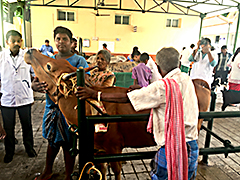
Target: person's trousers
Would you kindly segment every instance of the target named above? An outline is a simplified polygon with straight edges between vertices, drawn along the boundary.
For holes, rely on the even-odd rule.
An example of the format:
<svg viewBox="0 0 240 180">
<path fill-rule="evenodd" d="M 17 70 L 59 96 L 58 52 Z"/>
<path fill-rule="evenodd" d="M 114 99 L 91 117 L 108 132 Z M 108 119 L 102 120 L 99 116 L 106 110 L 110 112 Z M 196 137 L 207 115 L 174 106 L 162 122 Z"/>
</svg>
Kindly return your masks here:
<svg viewBox="0 0 240 180">
<path fill-rule="evenodd" d="M 218 78 L 218 77 L 221 78 L 221 84 L 227 83 L 227 81 L 228 71 L 217 71 L 214 76 L 214 80 Z"/>
<path fill-rule="evenodd" d="M 166 180 L 168 179 L 167 166 L 167 162 L 165 152 L 165 146 L 159 149 L 155 156 L 152 160 L 150 164 L 151 168 L 151 173 L 150 171 L 151 179 L 154 180 Z M 187 144 L 188 160 L 188 180 L 193 180 L 196 178 L 197 172 L 198 161 L 197 161 L 199 153 L 198 145 L 196 140 L 195 140 L 185 143 Z"/>
<path fill-rule="evenodd" d="M 4 140 L 6 154 L 8 154 L 13 155 L 15 150 L 15 133 L 16 115 L 16 111 L 17 109 L 20 121 L 22 127 L 23 143 L 25 147 L 26 151 L 31 150 L 33 147 L 33 133 L 31 119 L 31 104 L 28 105 L 27 105 L 16 107 L 3 107 L 2 105 L 1 109 L 3 120 L 3 125 L 6 132 L 6 136 Z"/>
</svg>

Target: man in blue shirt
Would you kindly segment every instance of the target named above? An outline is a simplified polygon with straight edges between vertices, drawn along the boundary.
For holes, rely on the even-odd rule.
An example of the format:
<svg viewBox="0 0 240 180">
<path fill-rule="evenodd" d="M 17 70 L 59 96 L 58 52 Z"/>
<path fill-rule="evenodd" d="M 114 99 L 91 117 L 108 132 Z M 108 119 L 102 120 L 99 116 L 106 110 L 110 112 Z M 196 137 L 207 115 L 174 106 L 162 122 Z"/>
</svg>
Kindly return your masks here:
<svg viewBox="0 0 240 180">
<path fill-rule="evenodd" d="M 51 178 L 53 174 L 53 167 L 54 161 L 59 151 L 61 146 L 64 154 L 65 166 L 66 168 L 65 175 L 66 173 L 65 180 L 71 179 L 71 175 L 73 171 L 75 161 L 75 157 L 72 157 L 70 151 L 73 142 L 73 138 L 68 130 L 68 125 L 64 117 L 57 104 L 54 103 L 46 93 L 46 104 L 43 118 L 42 131 L 43 137 L 48 140 L 48 144 L 46 162 L 45 168 L 43 172 L 38 179 L 42 180 Z M 54 41 L 56 46 L 58 50 L 57 54 L 51 57 L 57 61 L 59 59 L 65 59 L 73 66 L 78 68 L 81 67 L 85 68 L 89 66 L 88 65 L 84 57 L 78 55 L 71 52 L 71 46 L 72 32 L 67 28 L 59 26 L 54 29 Z M 44 82 L 39 82 L 36 76 L 32 83 L 32 87 L 34 91 L 43 92 L 47 92 L 47 84 Z M 90 74 L 89 72 L 86 74 Z"/>
<path fill-rule="evenodd" d="M 49 45 L 49 40 L 45 40 L 45 44 L 41 46 L 40 51 L 41 53 L 47 56 L 48 56 L 52 55 L 54 53 L 53 48 L 53 47 Z M 51 54 L 49 53 L 53 53 Z"/>
</svg>

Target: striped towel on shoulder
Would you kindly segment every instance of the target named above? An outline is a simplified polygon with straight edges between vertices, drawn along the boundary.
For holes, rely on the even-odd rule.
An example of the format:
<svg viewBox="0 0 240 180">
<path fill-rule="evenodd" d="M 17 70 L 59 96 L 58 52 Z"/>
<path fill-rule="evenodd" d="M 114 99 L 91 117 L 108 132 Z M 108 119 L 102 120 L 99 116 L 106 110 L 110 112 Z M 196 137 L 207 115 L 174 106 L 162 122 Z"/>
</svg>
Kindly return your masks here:
<svg viewBox="0 0 240 180">
<path fill-rule="evenodd" d="M 165 123 L 165 147 L 167 163 L 168 180 L 188 180 L 188 159 L 186 143 L 185 138 L 185 132 L 184 119 L 183 104 L 182 95 L 177 82 L 173 79 L 162 79 L 165 85 L 166 92 L 165 96 L 166 96 Z M 153 127 L 152 110 L 151 111 L 149 121 L 147 127 L 147 132 L 152 132 Z"/>
</svg>

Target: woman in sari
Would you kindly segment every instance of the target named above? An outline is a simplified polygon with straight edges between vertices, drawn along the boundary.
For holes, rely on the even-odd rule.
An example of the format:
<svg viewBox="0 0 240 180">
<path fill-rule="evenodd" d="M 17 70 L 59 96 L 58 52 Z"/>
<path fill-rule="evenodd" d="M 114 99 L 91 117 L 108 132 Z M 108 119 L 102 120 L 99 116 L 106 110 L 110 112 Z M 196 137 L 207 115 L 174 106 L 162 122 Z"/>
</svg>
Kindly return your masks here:
<svg viewBox="0 0 240 180">
<path fill-rule="evenodd" d="M 103 86 L 107 87 L 115 85 L 114 84 L 116 79 L 114 73 L 110 71 L 107 70 L 107 66 L 109 65 L 111 58 L 111 57 L 110 53 L 106 50 L 101 50 L 97 53 L 96 57 L 97 56 L 96 60 L 98 68 L 94 69 L 91 73 L 91 75 L 89 78 L 90 82 L 95 86 Z"/>
<path fill-rule="evenodd" d="M 92 71 L 91 70 L 91 75 L 89 78 L 89 80 L 93 86 L 102 86 L 109 87 L 114 85 L 116 78 L 113 72 L 107 70 L 107 67 L 110 62 L 111 58 L 111 57 L 110 53 L 106 50 L 101 50 L 97 53 L 96 57 L 97 56 L 96 60 L 98 68 L 97 68 Z M 102 124 L 95 124 L 95 132 L 106 132 L 108 127 L 101 123 Z M 101 101 L 92 100 L 91 103 L 95 104 L 103 113 L 107 113 Z M 90 106 L 91 114 L 93 115 L 97 115 L 99 114 L 97 110 L 92 106 Z"/>
</svg>

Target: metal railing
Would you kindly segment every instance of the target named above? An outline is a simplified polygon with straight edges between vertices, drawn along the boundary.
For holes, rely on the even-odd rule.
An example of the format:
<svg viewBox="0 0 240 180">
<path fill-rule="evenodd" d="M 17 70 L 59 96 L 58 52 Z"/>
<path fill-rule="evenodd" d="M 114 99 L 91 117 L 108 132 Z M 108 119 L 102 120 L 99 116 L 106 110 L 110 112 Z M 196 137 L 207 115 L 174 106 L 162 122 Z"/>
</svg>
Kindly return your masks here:
<svg viewBox="0 0 240 180">
<path fill-rule="evenodd" d="M 79 143 L 79 148 L 77 151 L 76 144 L 76 135 L 74 139 L 74 146 L 72 149 L 73 155 L 79 154 L 79 170 L 81 170 L 85 163 L 91 161 L 96 162 L 100 162 L 123 161 L 128 160 L 149 159 L 154 157 L 156 151 L 145 152 L 131 153 L 116 154 L 108 155 L 102 155 L 94 156 L 94 124 L 101 123 L 121 122 L 138 121 L 148 121 L 149 114 L 122 115 L 102 116 L 85 116 L 85 100 L 78 100 L 78 127 L 74 126 L 76 130 L 75 129 L 74 133 L 78 132 Z M 234 147 L 229 140 L 226 140 L 218 136 L 216 133 L 212 132 L 213 122 L 213 118 L 238 117 L 240 117 L 240 112 L 238 111 L 218 112 L 214 112 L 215 108 L 216 100 L 216 94 L 212 91 L 211 96 L 210 112 L 199 112 L 199 118 L 203 119 L 208 122 L 207 127 L 203 126 L 202 125 L 202 129 L 206 130 L 205 147 L 199 149 L 199 155 L 203 155 L 202 162 L 207 163 L 209 153 L 210 154 L 225 154 L 225 157 L 227 157 L 228 153 L 240 152 L 240 146 Z M 77 69 L 78 86 L 84 86 L 84 69 Z M 223 147 L 216 147 L 210 148 L 211 135 L 213 136 L 223 143 Z"/>
</svg>

